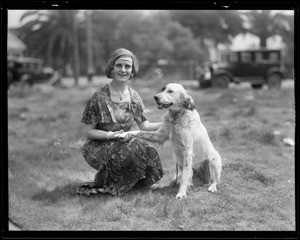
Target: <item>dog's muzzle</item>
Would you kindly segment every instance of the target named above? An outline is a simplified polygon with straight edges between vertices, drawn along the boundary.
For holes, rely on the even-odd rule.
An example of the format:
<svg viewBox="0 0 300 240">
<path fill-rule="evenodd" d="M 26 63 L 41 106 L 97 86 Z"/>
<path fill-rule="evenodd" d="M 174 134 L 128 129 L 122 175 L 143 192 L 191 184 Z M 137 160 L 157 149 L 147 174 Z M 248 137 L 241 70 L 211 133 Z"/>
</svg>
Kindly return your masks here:
<svg viewBox="0 0 300 240">
<path fill-rule="evenodd" d="M 160 102 L 160 98 L 155 95 L 154 98 L 155 101 L 158 106 L 158 109 L 162 109 L 169 108 L 174 104 L 172 103 L 165 104 Z"/>
</svg>

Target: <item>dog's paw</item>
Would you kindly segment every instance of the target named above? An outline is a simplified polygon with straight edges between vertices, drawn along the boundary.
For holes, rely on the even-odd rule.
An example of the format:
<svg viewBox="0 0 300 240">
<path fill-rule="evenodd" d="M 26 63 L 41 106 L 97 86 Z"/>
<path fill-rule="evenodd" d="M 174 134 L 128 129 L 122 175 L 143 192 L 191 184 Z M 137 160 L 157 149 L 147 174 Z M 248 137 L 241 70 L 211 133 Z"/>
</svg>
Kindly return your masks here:
<svg viewBox="0 0 300 240">
<path fill-rule="evenodd" d="M 212 184 L 213 185 L 209 186 L 207 190 L 210 192 L 217 192 L 217 190 L 216 185 Z"/>
<path fill-rule="evenodd" d="M 176 195 L 176 199 L 182 200 L 180 199 L 186 198 L 186 193 L 182 194 L 183 193 L 179 193 Z"/>
</svg>

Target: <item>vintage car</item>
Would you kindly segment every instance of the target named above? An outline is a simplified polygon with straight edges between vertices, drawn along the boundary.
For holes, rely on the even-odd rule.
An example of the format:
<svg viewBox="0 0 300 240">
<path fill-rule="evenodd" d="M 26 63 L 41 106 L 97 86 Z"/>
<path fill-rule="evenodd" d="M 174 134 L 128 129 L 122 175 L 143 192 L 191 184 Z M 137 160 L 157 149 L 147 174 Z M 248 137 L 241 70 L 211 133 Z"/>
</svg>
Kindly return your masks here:
<svg viewBox="0 0 300 240">
<path fill-rule="evenodd" d="M 263 49 L 261 50 L 231 51 L 224 54 L 221 62 L 211 64 L 205 67 L 199 78 L 199 87 L 204 88 L 208 87 L 227 88 L 230 82 L 238 83 L 245 82 L 249 82 L 254 89 L 261 88 L 265 84 L 271 89 L 279 89 L 283 78 L 284 78 L 281 57 L 281 50 L 269 50 Z"/>
<path fill-rule="evenodd" d="M 51 68 L 47 67 L 44 67 L 42 59 L 24 57 L 20 58 L 7 58 L 7 87 L 8 89 L 12 83 L 18 83 L 27 84 L 31 86 L 36 83 L 55 82 L 52 77 L 56 76 L 57 71 L 55 71 Z"/>
</svg>

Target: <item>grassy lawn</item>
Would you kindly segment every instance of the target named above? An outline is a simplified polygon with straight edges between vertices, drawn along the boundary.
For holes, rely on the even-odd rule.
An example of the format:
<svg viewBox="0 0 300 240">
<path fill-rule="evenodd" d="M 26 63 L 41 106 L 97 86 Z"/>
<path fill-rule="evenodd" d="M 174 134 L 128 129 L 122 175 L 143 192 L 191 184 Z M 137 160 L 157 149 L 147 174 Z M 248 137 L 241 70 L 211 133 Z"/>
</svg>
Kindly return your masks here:
<svg viewBox="0 0 300 240">
<path fill-rule="evenodd" d="M 93 180 L 95 172 L 84 160 L 79 149 L 84 142 L 83 127 L 80 121 L 86 103 L 98 86 L 71 88 L 55 88 L 38 86 L 22 89 L 15 87 L 8 92 L 8 137 L 9 217 L 24 230 L 191 230 L 204 231 L 209 230 L 266 231 L 295 231 L 295 161 L 294 148 L 284 144 L 282 139 L 286 137 L 295 139 L 295 118 L 294 87 L 284 88 L 277 92 L 272 92 L 266 89 L 254 90 L 248 87 L 234 87 L 224 90 L 207 89 L 201 90 L 182 82 L 194 99 L 202 121 L 206 127 L 213 144 L 223 158 L 223 170 L 218 193 L 209 193 L 195 178 L 194 187 L 188 192 L 188 198 L 180 201 L 175 199 L 178 187 L 165 186 L 174 174 L 175 166 L 168 142 L 159 150 L 165 174 L 158 184 L 163 187 L 152 189 L 134 189 L 122 197 L 115 197 L 105 194 L 89 197 L 76 195 L 75 190 L 80 183 Z M 164 112 L 157 109 L 152 98 L 167 82 L 136 81 L 131 86 L 138 91 L 142 97 L 151 121 L 160 121 Z M 197 150 L 194 162 L 197 163 Z M 277 130 L 281 134 L 273 134 Z"/>
</svg>

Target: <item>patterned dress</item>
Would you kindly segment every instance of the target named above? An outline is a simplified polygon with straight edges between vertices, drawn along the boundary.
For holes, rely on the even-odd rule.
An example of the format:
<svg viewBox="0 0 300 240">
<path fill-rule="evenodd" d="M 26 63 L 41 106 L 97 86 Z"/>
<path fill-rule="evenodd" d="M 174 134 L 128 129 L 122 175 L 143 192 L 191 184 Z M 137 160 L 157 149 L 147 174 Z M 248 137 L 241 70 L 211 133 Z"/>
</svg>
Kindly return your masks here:
<svg viewBox="0 0 300 240">
<path fill-rule="evenodd" d="M 137 138 L 133 138 L 126 142 L 122 142 L 118 140 L 88 140 L 81 149 L 83 155 L 87 163 L 92 167 L 98 171 L 93 182 L 89 182 L 84 184 L 77 189 L 77 194 L 87 194 L 85 195 L 95 194 L 98 192 L 107 192 L 113 195 L 121 196 L 135 186 L 150 186 L 162 178 L 163 172 L 159 156 L 156 150 L 143 140 Z M 97 90 L 87 104 L 83 114 L 81 122 L 85 124 L 96 124 L 96 129 L 107 131 L 116 131 L 120 130 L 129 131 L 134 122 L 140 123 L 147 120 L 142 100 L 136 91 L 129 87 L 131 101 L 118 103 L 111 100 L 109 86 L 105 85 Z"/>
</svg>

